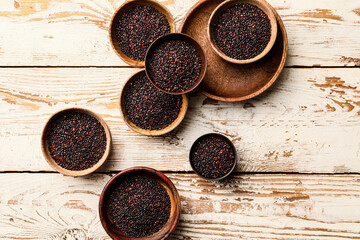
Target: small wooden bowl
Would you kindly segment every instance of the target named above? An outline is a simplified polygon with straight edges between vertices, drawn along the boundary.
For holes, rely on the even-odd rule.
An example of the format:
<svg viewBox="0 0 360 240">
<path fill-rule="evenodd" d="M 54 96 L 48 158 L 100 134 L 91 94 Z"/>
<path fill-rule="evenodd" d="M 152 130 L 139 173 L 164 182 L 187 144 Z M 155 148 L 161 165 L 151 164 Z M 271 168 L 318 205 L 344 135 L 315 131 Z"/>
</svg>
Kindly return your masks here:
<svg viewBox="0 0 360 240">
<path fill-rule="evenodd" d="M 101 194 L 99 204 L 99 214 L 101 222 L 105 230 L 109 235 L 112 239 L 121 240 L 155 240 L 166 239 L 170 234 L 176 227 L 178 223 L 180 215 L 181 207 L 181 203 L 179 195 L 177 190 L 171 180 L 162 173 L 153 169 L 145 167 L 135 167 L 124 170 L 116 175 L 110 179 L 104 188 Z M 122 232 L 111 222 L 110 218 L 109 211 L 106 203 L 112 191 L 122 179 L 132 175 L 145 175 L 154 179 L 160 183 L 166 190 L 170 198 L 171 206 L 170 215 L 168 220 L 165 224 L 160 231 L 152 235 L 141 238 L 132 238 L 127 236 Z"/>
<path fill-rule="evenodd" d="M 189 160 L 191 167 L 196 174 L 200 177 L 207 180 L 213 181 L 217 181 L 225 178 L 229 176 L 234 170 L 236 166 L 237 160 L 237 154 L 236 149 L 232 142 L 231 143 L 230 139 L 225 136 L 221 134 L 215 133 L 209 133 L 199 137 L 193 144 L 190 150 L 189 156 Z M 217 178 L 208 178 L 203 176 L 197 171 L 193 165 L 192 159 L 192 155 L 197 144 L 197 143 L 205 138 L 209 137 L 212 136 L 219 136 L 224 139 L 229 143 L 231 147 L 234 151 L 235 160 L 231 170 L 225 175 L 221 177 Z"/>
<path fill-rule="evenodd" d="M 157 9 L 160 13 L 164 14 L 170 26 L 170 33 L 176 32 L 176 28 L 174 19 L 172 15 L 168 9 L 157 1 L 153 0 L 127 0 L 117 9 L 110 22 L 109 35 L 112 48 L 121 59 L 128 64 L 135 67 L 145 67 L 145 61 L 139 61 L 132 59 L 123 53 L 120 48 L 118 42 L 116 38 L 116 25 L 123 13 L 125 13 L 128 9 L 133 7 L 137 5 L 144 5 L 153 7 Z"/>
<path fill-rule="evenodd" d="M 80 108 L 68 108 L 55 113 L 49 119 L 45 125 L 42 132 L 41 141 L 41 146 L 42 152 L 46 160 L 51 167 L 55 170 L 64 175 L 73 176 L 82 176 L 87 175 L 95 171 L 105 162 L 108 157 L 110 153 L 111 145 L 111 134 L 109 129 L 106 123 L 100 116 L 89 110 Z M 63 168 L 57 164 L 50 154 L 48 148 L 49 131 L 53 122 L 57 116 L 68 113 L 73 113 L 71 112 L 76 112 L 85 113 L 92 116 L 98 120 L 103 127 L 105 131 L 106 137 L 106 148 L 104 153 L 101 159 L 94 165 L 90 168 L 84 170 L 78 171 L 74 171 Z"/>
<path fill-rule="evenodd" d="M 205 53 L 205 52 L 198 42 L 195 39 L 188 35 L 181 33 L 171 33 L 159 38 L 151 44 L 149 48 L 148 49 L 145 59 L 145 66 L 146 74 L 147 76 L 154 85 L 156 87 L 160 90 L 166 93 L 176 95 L 185 94 L 190 92 L 193 90 L 200 84 L 204 77 L 206 73 L 207 67 L 207 59 Z M 169 40 L 181 40 L 186 41 L 192 45 L 199 54 L 200 55 L 201 63 L 201 67 L 200 76 L 192 87 L 184 91 L 180 92 L 170 92 L 166 90 L 162 89 L 158 86 L 155 83 L 149 76 L 148 72 L 150 67 L 149 64 L 149 59 L 152 52 L 162 43 Z"/>
<path fill-rule="evenodd" d="M 144 135 L 151 136 L 158 136 L 163 135 L 172 131 L 173 130 L 181 123 L 185 116 L 188 108 L 188 98 L 185 94 L 183 95 L 182 96 L 182 106 L 179 113 L 178 118 L 171 124 L 167 127 L 163 129 L 159 130 L 149 130 L 143 129 L 137 126 L 129 119 L 125 110 L 125 104 L 124 97 L 130 83 L 135 80 L 144 75 L 145 75 L 145 70 L 141 70 L 133 75 L 127 80 L 122 89 L 120 96 L 120 110 L 122 117 L 124 121 L 130 128 L 139 133 Z"/>
<path fill-rule="evenodd" d="M 229 62 L 236 64 L 246 64 L 251 63 L 257 61 L 262 58 L 270 51 L 274 44 L 277 36 L 277 21 L 275 16 L 270 5 L 266 1 L 262 0 L 228 0 L 219 5 L 210 16 L 208 24 L 208 37 L 210 40 L 211 45 L 214 50 L 220 57 Z M 247 3 L 255 6 L 262 10 L 268 17 L 270 21 L 271 27 L 271 36 L 269 42 L 263 51 L 258 55 L 250 59 L 246 59 L 242 60 L 232 58 L 223 53 L 218 47 L 214 39 L 213 34 L 215 22 L 218 18 L 221 13 L 228 8 L 239 3 Z"/>
</svg>

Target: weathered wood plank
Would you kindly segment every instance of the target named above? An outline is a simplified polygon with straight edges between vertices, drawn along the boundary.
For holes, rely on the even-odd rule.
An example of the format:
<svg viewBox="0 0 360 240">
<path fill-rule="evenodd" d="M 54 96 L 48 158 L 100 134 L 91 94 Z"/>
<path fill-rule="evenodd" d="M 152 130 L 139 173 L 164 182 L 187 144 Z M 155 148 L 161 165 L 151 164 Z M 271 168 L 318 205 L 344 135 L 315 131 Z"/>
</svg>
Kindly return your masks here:
<svg viewBox="0 0 360 240">
<path fill-rule="evenodd" d="M 169 171 L 186 171 L 191 169 L 188 163 L 188 152 L 193 141 L 201 135 L 210 132 L 220 132 L 230 137 L 237 148 L 239 159 L 237 171 L 248 172 L 317 172 L 327 173 L 360 172 L 360 97 L 359 93 L 360 83 L 360 69 L 285 69 L 280 78 L 270 90 L 258 97 L 249 101 L 238 103 L 223 103 L 210 100 L 200 95 L 191 98 L 189 111 L 182 125 L 174 132 L 164 137 L 146 137 L 133 132 L 122 121 L 118 107 L 119 93 L 124 82 L 136 69 L 106 68 L 6 68 L 0 70 L 0 171 L 28 171 L 51 170 L 43 158 L 40 149 L 40 133 L 47 119 L 54 112 L 64 108 L 76 106 L 88 108 L 102 115 L 110 126 L 114 142 L 112 154 L 108 162 L 100 171 L 118 170 L 137 165 L 142 165 Z"/>
<path fill-rule="evenodd" d="M 0 28 L 4 34 L 0 35 L 0 66 L 41 66 L 45 65 L 56 66 L 124 66 L 127 65 L 118 58 L 111 48 L 108 38 L 108 26 L 115 9 L 125 1 L 123 0 L 6 0 L 0 3 Z M 344 4 L 336 0 L 305 0 L 301 1 L 293 0 L 284 1 L 276 0 L 269 0 L 283 18 L 289 37 L 289 55 L 288 66 L 300 65 L 305 66 L 360 66 L 360 5 L 358 0 L 349 0 Z M 178 27 L 187 11 L 198 1 L 193 0 L 161 0 L 167 6 L 174 16 Z"/>
<path fill-rule="evenodd" d="M 182 203 L 182 213 L 179 225 L 171 239 L 282 239 L 292 240 L 319 239 L 325 240 L 340 239 L 360 239 L 360 176 L 356 175 L 257 175 L 237 175 L 222 183 L 214 183 L 201 180 L 193 174 L 168 174 L 178 188 Z M 83 240 L 85 235 L 90 239 L 109 239 L 101 226 L 98 216 L 98 203 L 99 195 L 109 176 L 96 174 L 90 177 L 80 178 L 65 177 L 59 174 L 0 174 L 0 181 L 0 239 L 59 239 L 66 231 L 69 236 L 72 229 L 81 229 L 72 231 L 78 234 L 78 239 Z"/>
</svg>

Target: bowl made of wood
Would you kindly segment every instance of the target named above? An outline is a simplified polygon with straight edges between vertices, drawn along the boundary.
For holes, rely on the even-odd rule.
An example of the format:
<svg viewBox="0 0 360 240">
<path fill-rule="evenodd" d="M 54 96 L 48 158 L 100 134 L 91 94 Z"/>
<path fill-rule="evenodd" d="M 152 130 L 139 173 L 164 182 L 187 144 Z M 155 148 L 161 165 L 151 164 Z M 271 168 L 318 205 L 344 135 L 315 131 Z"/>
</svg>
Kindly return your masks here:
<svg viewBox="0 0 360 240">
<path fill-rule="evenodd" d="M 199 137 L 193 144 L 190 150 L 189 156 L 189 160 L 192 170 L 200 177 L 204 179 L 212 181 L 216 181 L 221 180 L 227 177 L 233 172 L 236 167 L 237 157 L 236 149 L 234 145 L 229 138 L 221 134 L 215 133 L 209 133 Z M 198 172 L 195 168 L 192 161 L 192 155 L 198 142 L 204 139 L 205 138 L 210 137 L 212 136 L 218 136 L 222 138 L 228 142 L 233 150 L 235 159 L 234 163 L 230 171 L 226 174 L 218 178 L 209 178 L 205 177 Z"/>
<path fill-rule="evenodd" d="M 195 39 L 188 35 L 181 33 L 172 33 L 163 36 L 159 38 L 155 41 L 152 43 L 148 49 L 145 59 L 145 66 L 146 74 L 147 76 L 154 85 L 156 87 L 160 90 L 166 93 L 176 95 L 184 94 L 188 93 L 192 91 L 200 84 L 204 77 L 206 73 L 207 67 L 207 60 L 205 52 L 201 46 Z M 152 53 L 160 44 L 170 40 L 182 40 L 187 42 L 192 45 L 199 54 L 200 55 L 201 63 L 201 69 L 200 74 L 198 78 L 193 86 L 184 91 L 178 92 L 171 92 L 160 88 L 150 77 L 148 73 L 150 68 L 149 59 Z"/>
<path fill-rule="evenodd" d="M 84 176 L 89 174 L 95 171 L 105 162 L 108 157 L 110 153 L 111 145 L 111 134 L 109 129 L 105 121 L 97 114 L 89 110 L 80 108 L 68 108 L 55 113 L 49 119 L 46 123 L 43 129 L 41 139 L 41 146 L 42 152 L 46 160 L 51 167 L 55 170 L 64 175 L 73 176 Z M 90 168 L 84 170 L 76 171 L 66 169 L 57 164 L 51 156 L 49 151 L 48 144 L 50 130 L 54 120 L 59 116 L 64 114 L 71 113 L 75 112 L 84 113 L 90 115 L 99 121 L 103 127 L 106 135 L 106 148 L 104 153 L 101 159 L 94 165 Z"/>
<path fill-rule="evenodd" d="M 288 48 L 288 39 L 285 27 L 281 18 L 275 9 L 271 8 L 277 20 L 278 26 L 278 33 L 274 45 L 268 54 L 258 61 L 252 63 L 240 65 L 229 62 L 220 57 L 209 43 L 208 32 L 208 23 L 210 16 L 213 12 L 224 0 L 200 0 L 189 10 L 180 27 L 180 32 L 190 35 L 200 43 L 206 52 L 208 63 L 207 73 L 201 84 L 202 93 L 208 97 L 220 101 L 233 102 L 242 101 L 253 98 L 266 91 L 269 87 L 273 85 L 280 75 L 284 67 L 287 58 Z"/>
<path fill-rule="evenodd" d="M 105 230 L 109 235 L 112 239 L 121 240 L 155 240 L 166 239 L 170 234 L 176 227 L 178 223 L 180 215 L 181 208 L 181 204 L 179 195 L 177 190 L 171 180 L 162 173 L 156 170 L 150 168 L 144 167 L 135 167 L 124 170 L 116 175 L 110 179 L 104 188 L 101 194 L 99 204 L 99 214 L 101 222 Z M 166 190 L 170 198 L 171 206 L 170 215 L 168 220 L 160 230 L 152 235 L 141 238 L 133 238 L 128 236 L 121 231 L 115 225 L 111 220 L 109 210 L 107 206 L 107 201 L 114 188 L 115 188 L 121 183 L 122 179 L 133 175 L 140 175 L 150 177 L 159 182 Z"/>
<path fill-rule="evenodd" d="M 164 14 L 170 26 L 170 33 L 176 32 L 176 28 L 174 19 L 172 15 L 166 7 L 157 1 L 153 0 L 127 0 L 117 9 L 110 22 L 109 35 L 112 48 L 121 59 L 128 64 L 135 67 L 145 67 L 145 61 L 140 61 L 132 59 L 122 52 L 118 43 L 116 36 L 116 26 L 118 22 L 120 17 L 129 9 L 138 5 L 144 5 L 153 7 L 159 11 L 160 13 Z"/>
<path fill-rule="evenodd" d="M 277 21 L 271 6 L 264 0 L 227 0 L 218 6 L 211 15 L 209 19 L 208 26 L 208 36 L 211 45 L 214 50 L 220 57 L 229 62 L 236 64 L 248 64 L 257 61 L 262 58 L 270 51 L 274 44 L 277 36 Z M 249 59 L 245 59 L 241 60 L 232 58 L 228 56 L 220 50 L 216 43 L 213 35 L 215 23 L 221 13 L 225 10 L 239 3 L 247 3 L 255 6 L 262 10 L 266 14 L 270 21 L 271 27 L 271 34 L 270 39 L 267 45 L 263 51 L 258 55 L 254 57 Z"/>
<path fill-rule="evenodd" d="M 176 128 L 183 120 L 186 114 L 188 107 L 188 98 L 184 93 L 182 96 L 182 106 L 178 115 L 177 119 L 168 126 L 166 128 L 158 130 L 151 130 L 143 129 L 135 125 L 129 118 L 126 112 L 125 107 L 125 100 L 124 102 L 125 94 L 126 92 L 130 83 L 135 80 L 143 76 L 146 76 L 145 70 L 141 70 L 136 73 L 129 78 L 124 85 L 121 92 L 120 97 L 120 111 L 123 119 L 126 124 L 133 130 L 141 134 L 149 136 L 158 136 L 166 134 L 170 132 Z"/>
</svg>

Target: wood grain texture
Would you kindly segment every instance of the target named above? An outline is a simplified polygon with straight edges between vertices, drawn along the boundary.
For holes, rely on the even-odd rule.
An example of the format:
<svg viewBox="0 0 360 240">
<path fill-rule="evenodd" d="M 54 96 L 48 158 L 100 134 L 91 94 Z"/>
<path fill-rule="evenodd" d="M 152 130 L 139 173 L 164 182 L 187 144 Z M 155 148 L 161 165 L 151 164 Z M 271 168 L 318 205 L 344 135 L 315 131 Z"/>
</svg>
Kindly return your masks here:
<svg viewBox="0 0 360 240">
<path fill-rule="evenodd" d="M 182 204 L 182 212 L 179 225 L 170 239 L 254 239 L 320 240 L 360 239 L 360 175 L 336 175 L 239 175 L 221 183 L 214 183 L 199 179 L 193 174 L 167 174 L 172 180 L 179 191 Z M 109 239 L 101 226 L 98 215 L 98 206 L 99 194 L 110 176 L 95 174 L 90 177 L 78 178 L 64 177 L 59 174 L 0 174 L 0 181 L 0 239 L 67 239 L 72 235 L 77 235 L 79 240 L 88 240 Z M 64 233 L 68 238 L 64 238 Z"/>
<path fill-rule="evenodd" d="M 125 0 L 5 0 L 0 3 L 0 28 L 5 34 L 0 35 L 0 66 L 41 66 L 45 65 L 58 66 L 126 66 L 126 64 L 118 58 L 111 48 L 108 33 L 108 29 L 112 14 Z M 277 0 L 268 0 L 277 9 L 285 24 L 289 38 L 289 55 L 288 66 L 360 66 L 360 60 L 360 5 L 358 0 L 349 0 L 344 4 L 340 4 L 338 0 L 306 0 L 302 1 L 292 0 L 283 1 Z M 197 0 L 162 0 L 172 13 L 178 26 L 188 10 Z"/>
<path fill-rule="evenodd" d="M 113 141 L 112 153 L 101 171 L 117 171 L 128 167 L 140 165 L 168 171 L 186 171 L 191 170 L 188 160 L 188 152 L 193 142 L 200 136 L 209 132 L 223 133 L 233 140 L 239 155 L 237 171 L 248 172 L 300 172 L 331 173 L 360 172 L 360 97 L 359 93 L 360 83 L 360 69 L 355 68 L 343 69 L 285 69 L 275 85 L 263 94 L 249 101 L 238 103 L 224 103 L 211 100 L 200 95 L 191 97 L 188 113 L 180 127 L 173 132 L 163 137 L 148 137 L 139 135 L 128 128 L 122 120 L 119 109 L 119 97 L 122 85 L 137 69 L 107 68 L 0 68 L 0 144 L 1 148 L 0 171 L 29 171 L 52 170 L 43 158 L 40 148 L 40 133 L 47 119 L 56 111 L 70 107 L 80 107 L 87 108 L 101 115 L 108 124 L 112 133 Z"/>
</svg>

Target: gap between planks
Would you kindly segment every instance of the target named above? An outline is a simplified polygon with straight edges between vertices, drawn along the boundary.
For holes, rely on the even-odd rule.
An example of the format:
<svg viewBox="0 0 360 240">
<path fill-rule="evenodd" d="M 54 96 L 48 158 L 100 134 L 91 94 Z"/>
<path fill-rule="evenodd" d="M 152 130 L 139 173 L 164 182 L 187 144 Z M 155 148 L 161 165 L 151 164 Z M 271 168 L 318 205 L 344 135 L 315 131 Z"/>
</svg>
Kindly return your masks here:
<svg viewBox="0 0 360 240">
<path fill-rule="evenodd" d="M 13 68 L 106 68 L 113 69 L 111 68 L 117 69 L 115 68 L 124 69 L 128 68 L 131 69 L 145 69 L 143 68 L 139 68 L 130 66 L 100 66 L 96 65 L 82 66 L 62 66 L 52 65 L 26 66 L 27 65 L 21 66 L 0 66 L 0 69 Z M 284 66 L 284 68 L 289 69 L 293 68 L 294 69 L 353 69 L 360 68 L 360 66 L 309 66 L 296 65 L 292 66 Z"/>
<path fill-rule="evenodd" d="M 340 172 L 334 173 L 322 173 L 290 172 L 235 172 L 230 175 L 231 176 L 237 176 L 258 175 L 302 175 L 307 176 L 305 175 L 312 176 L 333 176 L 352 175 L 359 175 L 360 177 L 360 172 L 348 172 L 338 173 Z M 28 174 L 55 174 L 59 172 L 53 171 L 0 171 L 0 174 L 17 174 L 21 173 Z M 191 171 L 159 171 L 165 174 L 195 174 L 195 172 Z M 109 175 L 116 174 L 122 171 L 124 170 L 119 171 L 109 171 L 95 172 L 92 174 L 100 174 Z M 91 173 L 90 175 L 87 176 L 91 176 Z"/>
</svg>

